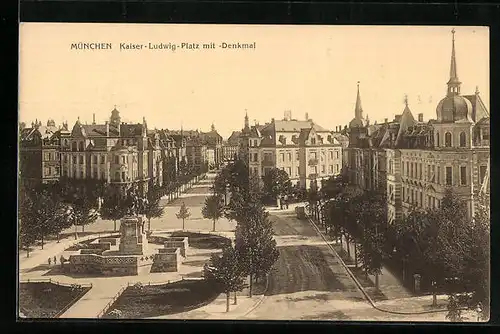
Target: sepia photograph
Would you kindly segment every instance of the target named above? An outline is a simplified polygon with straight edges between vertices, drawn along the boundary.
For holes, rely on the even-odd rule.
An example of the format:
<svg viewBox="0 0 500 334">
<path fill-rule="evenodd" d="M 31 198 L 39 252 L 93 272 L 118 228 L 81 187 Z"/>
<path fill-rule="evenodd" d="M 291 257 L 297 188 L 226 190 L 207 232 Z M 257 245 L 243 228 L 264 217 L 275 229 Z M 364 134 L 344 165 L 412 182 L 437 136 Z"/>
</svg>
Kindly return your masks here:
<svg viewBox="0 0 500 334">
<path fill-rule="evenodd" d="M 487 322 L 490 318 L 490 28 L 481 26 L 255 25 L 87 23 L 27 23 L 19 25 L 18 220 L 17 302 L 18 322 L 38 319 L 271 320 L 419 322 Z"/>
</svg>

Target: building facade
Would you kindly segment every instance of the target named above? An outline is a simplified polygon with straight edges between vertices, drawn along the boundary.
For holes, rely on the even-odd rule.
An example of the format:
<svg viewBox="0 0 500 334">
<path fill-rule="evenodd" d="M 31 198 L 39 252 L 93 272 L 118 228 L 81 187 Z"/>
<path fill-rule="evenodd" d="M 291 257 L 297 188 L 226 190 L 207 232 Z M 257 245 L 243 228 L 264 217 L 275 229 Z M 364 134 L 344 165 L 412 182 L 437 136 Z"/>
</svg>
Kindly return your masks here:
<svg viewBox="0 0 500 334">
<path fill-rule="evenodd" d="M 241 131 L 233 131 L 230 137 L 223 144 L 223 157 L 224 161 L 231 161 L 238 157 L 239 145 L 239 140 L 241 133 Z"/>
<path fill-rule="evenodd" d="M 335 137 L 333 132 L 320 126 L 307 117 L 304 121 L 291 118 L 291 112 L 286 112 L 283 120 L 274 120 L 264 125 L 247 126 L 247 115 L 245 119 L 245 125 L 242 138 L 247 143 L 240 143 L 240 152 L 243 151 L 241 155 L 246 158 L 250 172 L 260 178 L 273 168 L 277 168 L 285 171 L 294 185 L 298 187 L 308 189 L 315 184 L 319 188 L 322 180 L 326 180 L 331 176 L 340 174 L 342 166 L 342 145 Z"/>
<path fill-rule="evenodd" d="M 438 208 L 445 194 L 446 189 L 450 188 L 467 203 L 469 219 L 474 214 L 474 197 L 481 191 L 489 193 L 489 172 L 490 136 L 489 113 L 480 96 L 478 89 L 472 95 L 461 95 L 461 83 L 458 78 L 455 51 L 455 41 L 453 32 L 451 63 L 446 95 L 436 106 L 436 119 L 424 123 L 422 113 L 415 120 L 406 99 L 404 111 L 392 121 L 372 126 L 367 120 L 363 119 L 359 87 L 354 117 L 349 126 L 348 173 L 349 182 L 364 189 L 377 189 L 386 193 L 388 204 L 388 218 L 389 222 L 399 219 L 414 208 Z"/>
<path fill-rule="evenodd" d="M 60 154 L 60 148 L 61 134 L 67 133 L 67 128 L 56 127 L 53 120 L 49 120 L 46 126 L 42 126 L 42 123 L 37 120 L 28 128 L 24 127 L 20 128 L 19 147 L 19 173 L 20 179 L 27 185 L 34 185 L 43 183 L 58 182 L 61 175 Z"/>
</svg>

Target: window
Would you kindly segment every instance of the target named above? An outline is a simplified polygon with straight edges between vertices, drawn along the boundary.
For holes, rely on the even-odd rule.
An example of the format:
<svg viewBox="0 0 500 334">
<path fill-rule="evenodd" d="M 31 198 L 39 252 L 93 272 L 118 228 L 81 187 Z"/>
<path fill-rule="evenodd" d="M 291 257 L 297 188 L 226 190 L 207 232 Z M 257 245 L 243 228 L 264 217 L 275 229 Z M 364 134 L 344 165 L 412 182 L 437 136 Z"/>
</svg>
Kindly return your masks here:
<svg viewBox="0 0 500 334">
<path fill-rule="evenodd" d="M 329 173 L 333 173 L 333 165 L 330 165 L 329 168 Z"/>
<path fill-rule="evenodd" d="M 461 132 L 460 135 L 459 141 L 460 143 L 460 147 L 466 147 L 466 136 L 465 132 Z"/>
<path fill-rule="evenodd" d="M 467 176 L 466 172 L 467 170 L 466 166 L 461 166 L 460 169 L 460 173 L 461 185 L 467 185 Z"/>
<path fill-rule="evenodd" d="M 402 201 L 405 202 L 406 201 L 405 196 L 405 187 L 402 187 Z"/>
<path fill-rule="evenodd" d="M 258 140 L 254 140 L 254 146 L 258 146 Z"/>
<path fill-rule="evenodd" d="M 115 156 L 115 163 L 118 164 L 119 164 L 119 156 Z"/>
<path fill-rule="evenodd" d="M 287 173 L 290 178 L 291 175 L 291 167 L 287 167 Z"/>
<path fill-rule="evenodd" d="M 445 178 L 446 176 L 446 184 L 447 186 L 451 186 L 452 184 L 452 167 L 446 167 L 445 174 L 446 172 Z"/>
<path fill-rule="evenodd" d="M 440 183 L 441 181 L 441 170 L 440 166 L 437 166 L 437 184 L 442 184 Z"/>
<path fill-rule="evenodd" d="M 446 132 L 445 135 L 445 147 L 451 147 L 452 145 L 452 136 L 450 132 Z"/>
<path fill-rule="evenodd" d="M 423 206 L 423 194 L 420 190 L 420 206 Z"/>
<path fill-rule="evenodd" d="M 258 168 L 256 167 L 254 167 L 254 174 L 257 175 L 258 173 Z"/>
<path fill-rule="evenodd" d="M 281 153 L 280 156 L 280 161 L 283 162 L 284 162 L 284 157 L 285 157 L 284 153 Z"/>
<path fill-rule="evenodd" d="M 487 168 L 487 166 L 483 165 L 481 165 L 479 169 L 480 171 L 480 184 L 484 184 L 483 183 L 485 179 Z"/>
<path fill-rule="evenodd" d="M 339 164 L 336 164 L 335 167 L 335 172 L 338 173 L 339 171 Z"/>
<path fill-rule="evenodd" d="M 290 153 L 287 154 L 288 161 L 292 161 L 292 154 Z"/>
<path fill-rule="evenodd" d="M 429 163 L 427 166 L 427 181 L 431 181 L 431 167 Z"/>
<path fill-rule="evenodd" d="M 411 203 L 414 204 L 414 190 L 411 190 Z"/>
<path fill-rule="evenodd" d="M 329 151 L 330 160 L 331 158 L 333 161 L 333 151 Z"/>
<path fill-rule="evenodd" d="M 436 134 L 436 146 L 439 147 L 440 145 L 440 136 L 438 131 Z"/>
<path fill-rule="evenodd" d="M 413 178 L 413 163 L 411 163 L 410 166 L 410 177 Z"/>
<path fill-rule="evenodd" d="M 67 163 L 68 161 L 68 156 L 66 155 L 64 155 L 64 162 Z"/>
<path fill-rule="evenodd" d="M 101 156 L 100 159 L 101 164 L 104 164 L 105 162 L 105 156 Z"/>
<path fill-rule="evenodd" d="M 310 157 L 310 159 L 314 159 L 313 160 L 317 159 L 317 157 L 316 152 L 311 152 Z"/>
<path fill-rule="evenodd" d="M 126 181 L 126 173 L 124 172 L 122 172 L 122 181 Z"/>
<path fill-rule="evenodd" d="M 122 163 L 125 164 L 126 162 L 126 157 L 124 156 L 122 156 Z"/>
<path fill-rule="evenodd" d="M 313 174 L 317 174 L 317 166 L 313 166 L 312 168 L 312 172 Z"/>
<path fill-rule="evenodd" d="M 299 160 L 299 152 L 296 152 L 296 160 Z"/>
<path fill-rule="evenodd" d="M 339 151 L 334 152 L 336 153 L 336 159 L 339 159 Z"/>
<path fill-rule="evenodd" d="M 253 161 L 256 162 L 258 161 L 258 153 L 253 153 Z"/>
<path fill-rule="evenodd" d="M 325 173 L 326 170 L 325 165 L 322 165 L 321 172 L 324 173 Z"/>
<path fill-rule="evenodd" d="M 77 162 L 77 157 L 75 156 L 72 157 L 73 163 L 74 164 L 78 163 Z"/>
<path fill-rule="evenodd" d="M 314 138 L 311 138 L 311 144 L 314 145 L 316 144 L 316 138 L 312 137 Z"/>
<path fill-rule="evenodd" d="M 92 158 L 94 164 L 97 164 L 97 155 L 93 155 Z"/>
<path fill-rule="evenodd" d="M 79 144 L 79 149 L 80 151 L 84 151 L 84 143 L 82 140 Z"/>
<path fill-rule="evenodd" d="M 406 166 L 405 173 L 406 176 L 409 176 L 409 162 L 406 162 Z"/>
<path fill-rule="evenodd" d="M 120 181 L 120 173 L 118 172 L 116 172 L 115 177 L 116 177 L 116 181 Z"/>
<path fill-rule="evenodd" d="M 300 175 L 300 169 L 298 166 L 296 172 L 298 173 L 296 174 L 297 176 Z"/>
<path fill-rule="evenodd" d="M 419 179 L 422 180 L 422 163 L 419 163 Z"/>
<path fill-rule="evenodd" d="M 82 164 L 84 163 L 84 157 L 85 156 L 81 155 L 79 157 L 79 163 Z"/>
<path fill-rule="evenodd" d="M 72 151 L 77 151 L 77 143 L 76 142 L 72 142 Z"/>
<path fill-rule="evenodd" d="M 97 169 L 94 169 L 94 179 L 98 179 L 98 173 Z"/>
<path fill-rule="evenodd" d="M 83 179 L 85 176 L 84 177 L 84 172 L 83 169 L 80 173 L 81 178 Z"/>
</svg>

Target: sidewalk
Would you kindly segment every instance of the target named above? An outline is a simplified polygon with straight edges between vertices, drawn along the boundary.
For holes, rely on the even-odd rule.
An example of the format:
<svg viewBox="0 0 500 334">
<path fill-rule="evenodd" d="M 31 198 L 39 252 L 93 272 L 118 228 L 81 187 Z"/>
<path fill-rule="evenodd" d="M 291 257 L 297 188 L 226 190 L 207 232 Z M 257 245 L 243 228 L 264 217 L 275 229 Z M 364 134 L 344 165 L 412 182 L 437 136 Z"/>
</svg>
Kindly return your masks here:
<svg viewBox="0 0 500 334">
<path fill-rule="evenodd" d="M 116 282 L 110 282 L 113 284 L 105 284 L 105 280 L 100 283 L 93 285 L 92 289 L 88 292 L 64 313 L 58 318 L 97 318 L 98 315 L 105 307 L 118 293 L 126 284 L 116 284 Z"/>
<path fill-rule="evenodd" d="M 104 237 L 114 234 L 112 233 L 97 233 L 81 237 L 75 240 L 73 236 L 67 238 L 62 240 L 58 243 L 55 241 L 48 243 L 44 245 L 44 249 L 40 249 L 35 252 L 31 253 L 29 258 L 27 258 L 23 251 L 18 254 L 19 260 L 19 268 L 20 274 L 23 269 L 27 269 L 35 267 L 48 262 L 49 257 L 52 259 L 55 255 L 59 262 L 59 255 L 66 249 L 73 245 L 73 244 L 94 238 Z"/>
</svg>

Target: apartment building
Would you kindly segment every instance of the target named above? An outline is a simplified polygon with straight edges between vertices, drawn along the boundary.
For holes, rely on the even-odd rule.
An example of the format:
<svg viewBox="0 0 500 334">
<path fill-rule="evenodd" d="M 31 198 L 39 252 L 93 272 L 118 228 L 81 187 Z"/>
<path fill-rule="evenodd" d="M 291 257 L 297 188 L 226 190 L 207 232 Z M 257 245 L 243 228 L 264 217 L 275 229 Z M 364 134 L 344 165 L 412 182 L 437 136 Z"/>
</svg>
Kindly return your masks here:
<svg viewBox="0 0 500 334">
<path fill-rule="evenodd" d="M 354 118 L 349 125 L 348 170 L 349 182 L 365 189 L 380 189 L 385 192 L 388 200 L 388 218 L 389 222 L 400 218 L 414 208 L 438 208 L 447 188 L 451 189 L 468 203 L 468 216 L 472 217 L 474 210 L 474 198 L 480 190 L 489 193 L 489 174 L 490 134 L 489 113 L 479 94 L 479 90 L 470 95 L 461 95 L 461 83 L 458 78 L 455 51 L 455 41 L 453 33 L 450 72 L 446 95 L 436 106 L 436 119 L 424 122 L 422 113 L 415 120 L 406 99 L 404 111 L 392 121 L 371 125 L 363 116 L 358 84 L 358 92 Z"/>
<path fill-rule="evenodd" d="M 242 138 L 248 142 L 240 144 L 242 148 L 246 148 L 247 152 L 243 153 L 247 160 L 250 172 L 256 175 L 260 178 L 273 168 L 278 168 L 285 171 L 294 185 L 308 189 L 314 184 L 320 188 L 321 180 L 327 179 L 331 176 L 340 174 L 342 166 L 342 145 L 335 137 L 334 133 L 313 122 L 307 115 L 305 120 L 291 119 L 291 112 L 287 111 L 284 118 L 280 120 L 272 119 L 270 123 L 248 127 L 244 128 Z M 246 123 L 248 118 L 246 115 Z"/>
</svg>

